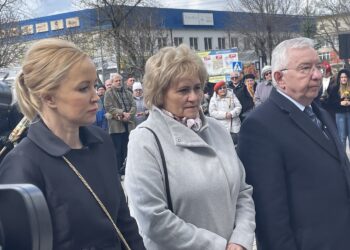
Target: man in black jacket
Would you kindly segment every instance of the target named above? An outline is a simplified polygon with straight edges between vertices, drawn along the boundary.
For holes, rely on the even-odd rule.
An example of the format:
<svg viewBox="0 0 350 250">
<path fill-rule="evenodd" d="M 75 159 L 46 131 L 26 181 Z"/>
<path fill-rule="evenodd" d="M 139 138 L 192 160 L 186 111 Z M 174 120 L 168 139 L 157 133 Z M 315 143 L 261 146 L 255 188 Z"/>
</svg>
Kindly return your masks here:
<svg viewBox="0 0 350 250">
<path fill-rule="evenodd" d="M 247 181 L 254 189 L 253 196 L 256 208 L 256 235 L 259 250 L 338 250 L 349 249 L 350 243 L 350 164 L 338 136 L 335 125 L 328 113 L 317 105 L 313 100 L 317 97 L 321 83 L 322 75 L 319 59 L 317 52 L 313 47 L 313 40 L 306 38 L 294 38 L 283 42 L 276 47 L 272 54 L 272 72 L 276 88 L 272 89 L 269 99 L 254 110 L 242 124 L 238 145 L 238 154 L 246 169 Z"/>
</svg>

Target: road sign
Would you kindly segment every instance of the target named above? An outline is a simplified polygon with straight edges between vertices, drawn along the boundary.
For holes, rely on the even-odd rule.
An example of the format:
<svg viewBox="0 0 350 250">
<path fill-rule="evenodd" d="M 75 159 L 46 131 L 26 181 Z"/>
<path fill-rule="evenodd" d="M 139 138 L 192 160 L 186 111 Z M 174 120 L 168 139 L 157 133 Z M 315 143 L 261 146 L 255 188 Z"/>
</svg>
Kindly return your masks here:
<svg viewBox="0 0 350 250">
<path fill-rule="evenodd" d="M 242 71 L 243 67 L 242 66 L 242 62 L 240 61 L 234 61 L 232 64 L 233 71 L 238 71 L 238 72 Z"/>
</svg>

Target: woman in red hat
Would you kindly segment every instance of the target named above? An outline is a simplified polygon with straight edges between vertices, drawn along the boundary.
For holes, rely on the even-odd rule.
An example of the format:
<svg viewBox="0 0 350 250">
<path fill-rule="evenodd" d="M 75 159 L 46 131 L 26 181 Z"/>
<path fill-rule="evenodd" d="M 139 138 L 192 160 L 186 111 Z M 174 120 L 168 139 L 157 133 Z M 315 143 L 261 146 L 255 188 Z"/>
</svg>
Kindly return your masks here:
<svg viewBox="0 0 350 250">
<path fill-rule="evenodd" d="M 209 108 L 209 112 L 210 116 L 216 119 L 225 126 L 225 127 L 231 134 L 233 141 L 236 146 L 241 123 L 239 116 L 240 112 L 241 114 L 242 107 L 238 99 L 232 91 L 228 91 L 225 81 L 220 81 L 215 84 L 214 89 L 215 93 L 210 101 Z"/>
</svg>

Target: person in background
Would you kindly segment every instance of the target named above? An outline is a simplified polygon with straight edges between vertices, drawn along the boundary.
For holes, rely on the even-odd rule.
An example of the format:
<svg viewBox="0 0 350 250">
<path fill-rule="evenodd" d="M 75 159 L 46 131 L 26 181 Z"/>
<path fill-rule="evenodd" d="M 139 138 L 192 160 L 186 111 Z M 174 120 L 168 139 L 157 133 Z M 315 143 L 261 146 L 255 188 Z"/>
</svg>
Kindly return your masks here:
<svg viewBox="0 0 350 250">
<path fill-rule="evenodd" d="M 335 119 L 338 131 L 339 137 L 343 145 L 344 149 L 346 149 L 346 142 L 348 139 L 350 144 L 350 71 L 346 69 L 341 69 L 337 76 L 337 80 L 335 85 L 331 86 L 329 98 L 328 102 L 331 108 L 335 113 Z"/>
<path fill-rule="evenodd" d="M 165 47 L 147 61 L 143 80 L 145 104 L 151 111 L 147 120 L 131 132 L 125 179 L 125 189 L 147 249 L 158 250 L 180 250 L 184 249 L 199 250 L 207 249 L 214 250 L 251 250 L 254 236 L 254 206 L 251 196 L 253 188 L 245 183 L 244 169 L 236 154 L 234 146 L 227 130 L 213 118 L 205 117 L 200 108 L 204 84 L 207 78 L 207 73 L 203 61 L 186 45 L 182 44 L 178 47 Z M 163 163 L 160 153 L 160 147 L 164 153 L 165 158 Z M 170 194 L 167 199 L 166 185 Z M 155 139 L 159 138 L 159 147 Z M 165 164 L 168 172 L 164 172 Z M 168 180 L 168 186 L 164 180 Z"/>
<path fill-rule="evenodd" d="M 244 82 L 241 81 L 241 76 L 240 72 L 236 71 L 234 71 L 230 73 L 230 77 L 231 81 L 229 81 L 227 85 L 229 89 L 233 90 L 234 94 L 237 95 L 237 92 L 241 91 L 244 85 Z"/>
<path fill-rule="evenodd" d="M 103 85 L 97 85 L 97 95 L 99 96 L 98 105 L 98 109 L 96 113 L 96 118 L 95 125 L 100 127 L 106 131 L 108 130 L 108 123 L 106 118 L 105 115 L 104 99 L 104 95 L 106 90 L 106 87 Z"/>
<path fill-rule="evenodd" d="M 256 86 L 255 77 L 253 74 L 246 74 L 243 78 L 242 80 L 244 84 L 242 88 L 241 88 L 235 93 L 238 99 L 242 106 L 242 110 L 240 116 L 241 121 L 243 122 L 243 121 L 246 117 L 253 109 L 255 107 L 254 102 L 254 94 Z"/>
<path fill-rule="evenodd" d="M 254 100 L 255 106 L 258 106 L 268 99 L 268 98 L 273 87 L 272 80 L 272 76 L 271 67 L 270 65 L 266 65 L 262 70 L 261 74 L 263 79 L 257 86 L 256 89 L 254 96 Z"/>
<path fill-rule="evenodd" d="M 121 184 L 117 175 L 116 160 L 111 139 L 102 129 L 91 125 L 95 120 L 99 97 L 96 95 L 95 85 L 97 81 L 95 65 L 88 55 L 68 41 L 56 39 L 39 40 L 31 46 L 24 57 L 22 69 L 16 80 L 16 91 L 20 108 L 23 113 L 31 122 L 27 136 L 5 157 L 0 166 L 0 184 L 27 183 L 38 187 L 44 195 L 50 211 L 53 233 L 53 249 L 61 250 L 76 249 L 111 249 L 122 250 L 122 244 L 111 222 L 93 196 L 70 166 L 74 167 L 88 183 L 94 192 L 98 196 L 129 245 L 133 249 L 145 249 L 135 221 L 130 215 Z"/>
<path fill-rule="evenodd" d="M 112 80 L 111 79 L 107 79 L 106 81 L 105 79 L 105 83 L 106 91 L 110 89 L 112 86 Z"/>
<path fill-rule="evenodd" d="M 240 129 L 241 123 L 239 116 L 242 109 L 242 107 L 238 99 L 232 91 L 228 91 L 225 81 L 220 81 L 214 85 L 215 95 L 211 98 L 209 106 L 209 112 L 210 116 L 216 119 L 225 126 L 228 132 L 230 132 L 233 141 L 236 146 L 238 139 L 238 133 Z"/>
<path fill-rule="evenodd" d="M 126 86 L 127 90 L 129 90 L 132 94 L 133 92 L 133 85 L 135 81 L 135 78 L 131 76 L 126 80 Z"/>
<path fill-rule="evenodd" d="M 136 104 L 131 93 L 122 84 L 122 77 L 119 73 L 113 75 L 112 82 L 112 88 L 105 93 L 105 97 L 104 101 L 106 112 L 106 117 L 108 121 L 109 132 L 112 138 L 116 151 L 116 155 L 120 176 L 124 175 L 125 170 L 123 166 L 127 153 L 127 147 L 129 135 L 130 131 L 135 128 L 135 121 L 134 119 L 136 111 Z"/>
<path fill-rule="evenodd" d="M 331 66 L 328 62 L 324 62 L 322 63 L 323 67 L 323 73 L 322 84 L 319 92 L 318 99 L 317 99 L 322 107 L 323 108 L 328 111 L 332 118 L 336 121 L 335 116 L 335 110 L 333 110 L 331 105 L 330 102 L 329 97 L 331 89 L 336 85 L 336 79 L 333 75 Z"/>
<path fill-rule="evenodd" d="M 136 111 L 135 118 L 136 126 L 138 125 L 147 119 L 149 112 L 147 108 L 145 107 L 143 95 L 143 90 L 141 82 L 134 82 L 133 87 L 133 97 L 136 104 Z"/>
<path fill-rule="evenodd" d="M 253 196 L 256 207 L 256 219 L 257 227 L 256 234 L 258 250 L 335 250 L 348 249 L 350 245 L 350 188 L 349 161 L 337 135 L 336 128 L 328 113 L 317 105 L 313 100 L 317 97 L 322 77 L 321 67 L 319 56 L 315 49 L 313 39 L 300 37 L 283 41 L 272 51 L 272 72 L 275 86 L 272 90 L 269 99 L 262 104 L 250 114 L 242 124 L 239 136 L 238 153 L 247 172 L 247 182 L 254 186 Z"/>
</svg>

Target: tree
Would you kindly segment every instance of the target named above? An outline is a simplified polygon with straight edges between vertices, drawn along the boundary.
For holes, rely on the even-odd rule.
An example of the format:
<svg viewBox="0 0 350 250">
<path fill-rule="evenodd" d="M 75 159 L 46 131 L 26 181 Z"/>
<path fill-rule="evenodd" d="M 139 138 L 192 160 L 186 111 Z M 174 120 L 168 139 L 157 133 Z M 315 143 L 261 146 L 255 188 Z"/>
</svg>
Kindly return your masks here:
<svg viewBox="0 0 350 250">
<path fill-rule="evenodd" d="M 22 57 L 24 49 L 23 45 L 20 41 L 18 37 L 19 33 L 18 18 L 19 20 L 20 13 L 18 12 L 20 1 L 16 0 L 1 0 L 0 3 L 0 67 L 6 67 L 15 62 Z"/>
<path fill-rule="evenodd" d="M 228 0 L 231 10 L 239 10 L 246 13 L 246 18 L 242 19 L 234 19 L 237 23 L 236 30 L 239 34 L 248 39 L 253 46 L 256 53 L 259 57 L 262 57 L 263 63 L 271 62 L 271 56 L 273 48 L 279 43 L 294 36 L 299 33 L 300 29 L 299 25 L 301 21 L 300 17 L 291 15 L 298 13 L 298 7 L 300 7 L 300 0 Z"/>
<path fill-rule="evenodd" d="M 318 40 L 320 44 L 326 44 L 332 48 L 335 53 L 339 56 L 338 39 L 339 34 L 349 32 L 350 26 L 350 0 L 334 0 L 322 1 L 320 0 L 316 3 L 318 7 L 318 29 L 317 34 Z M 347 67 L 349 67 L 348 60 L 343 60 Z"/>
<path fill-rule="evenodd" d="M 301 28 L 302 32 L 304 37 L 313 38 L 315 37 L 317 30 L 315 14 L 316 15 L 315 5 L 314 5 L 308 0 L 306 0 L 306 4 L 302 12 L 302 14 L 305 18 L 302 23 Z"/>
<path fill-rule="evenodd" d="M 117 65 L 119 71 L 124 70 L 131 74 L 135 73 L 142 75 L 145 62 L 149 56 L 153 53 L 154 48 L 159 35 L 163 34 L 162 27 L 162 22 L 156 15 L 157 11 L 144 6 L 153 6 L 155 3 L 151 1 L 141 0 L 79 0 L 80 4 L 87 7 L 96 9 L 99 25 L 103 27 L 110 26 L 110 29 L 104 29 L 100 31 L 102 49 L 109 52 L 115 56 Z M 107 40 L 107 44 L 102 43 Z"/>
</svg>

